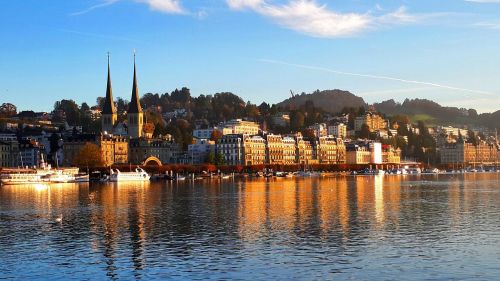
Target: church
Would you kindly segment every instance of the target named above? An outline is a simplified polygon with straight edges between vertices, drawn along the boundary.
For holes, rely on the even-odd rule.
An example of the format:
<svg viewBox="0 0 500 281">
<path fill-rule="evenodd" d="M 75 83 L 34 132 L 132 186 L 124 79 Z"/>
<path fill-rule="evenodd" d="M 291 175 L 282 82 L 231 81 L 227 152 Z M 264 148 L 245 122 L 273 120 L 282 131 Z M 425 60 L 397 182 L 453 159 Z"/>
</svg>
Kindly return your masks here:
<svg viewBox="0 0 500 281">
<path fill-rule="evenodd" d="M 134 67 L 131 100 L 128 107 L 126 122 L 118 122 L 118 113 L 114 102 L 112 88 L 109 58 L 108 56 L 108 69 L 106 95 L 101 117 L 102 135 L 111 136 L 112 139 L 116 139 L 120 141 L 124 138 L 128 140 L 128 162 L 132 164 L 145 164 L 146 159 L 153 159 L 158 163 L 176 163 L 179 156 L 182 152 L 180 146 L 173 141 L 170 135 L 153 138 L 154 125 L 146 122 L 143 110 L 141 105 L 137 80 L 136 60 L 134 52 Z"/>
<path fill-rule="evenodd" d="M 135 54 L 134 55 L 134 66 L 133 79 L 132 94 L 127 113 L 127 121 L 126 125 L 118 123 L 118 116 L 116 107 L 114 102 L 112 88 L 110 69 L 109 56 L 108 57 L 108 69 L 107 82 L 106 95 L 101 117 L 102 133 L 105 134 L 109 134 L 127 136 L 131 138 L 140 138 L 144 136 L 144 114 L 141 106 L 137 81 Z"/>
</svg>

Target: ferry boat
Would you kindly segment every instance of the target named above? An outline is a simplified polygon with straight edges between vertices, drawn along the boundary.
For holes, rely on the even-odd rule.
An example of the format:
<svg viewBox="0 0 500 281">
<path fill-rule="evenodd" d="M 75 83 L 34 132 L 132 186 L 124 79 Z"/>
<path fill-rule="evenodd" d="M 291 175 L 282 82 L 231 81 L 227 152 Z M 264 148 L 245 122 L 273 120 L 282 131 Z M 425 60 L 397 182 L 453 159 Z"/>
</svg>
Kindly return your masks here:
<svg viewBox="0 0 500 281">
<path fill-rule="evenodd" d="M 20 170 L 10 170 L 1 174 L 0 178 L 0 182 L 4 185 L 12 185 L 31 184 L 35 184 L 43 182 L 42 178 L 46 175 L 39 173 L 35 170 L 18 169 Z"/>
<path fill-rule="evenodd" d="M 114 182 L 138 181 L 148 181 L 150 180 L 150 176 L 146 171 L 141 168 L 136 168 L 135 171 L 131 172 L 122 172 L 118 170 L 119 169 L 113 170 L 111 168 L 111 172 L 109 177 L 109 181 Z"/>
</svg>

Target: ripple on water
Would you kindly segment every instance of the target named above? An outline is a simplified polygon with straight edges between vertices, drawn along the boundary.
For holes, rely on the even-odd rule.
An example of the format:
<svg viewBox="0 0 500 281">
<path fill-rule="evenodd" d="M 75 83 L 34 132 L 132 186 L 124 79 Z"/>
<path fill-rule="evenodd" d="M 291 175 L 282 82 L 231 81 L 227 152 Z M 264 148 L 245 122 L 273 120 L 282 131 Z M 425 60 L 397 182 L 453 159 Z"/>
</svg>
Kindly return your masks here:
<svg viewBox="0 0 500 281">
<path fill-rule="evenodd" d="M 223 279 L 349 279 L 357 280 L 486 279 L 495 280 L 500 273 L 500 189 L 500 175 L 454 176 L 358 177 L 271 181 L 257 181 L 210 183 L 147 184 L 143 186 L 87 185 L 70 185 L 44 189 L 1 187 L 0 195 L 0 279 L 13 278 L 21 280 L 73 280 L 188 279 L 192 280 Z M 62 214 L 62 222 L 54 221 Z"/>
</svg>

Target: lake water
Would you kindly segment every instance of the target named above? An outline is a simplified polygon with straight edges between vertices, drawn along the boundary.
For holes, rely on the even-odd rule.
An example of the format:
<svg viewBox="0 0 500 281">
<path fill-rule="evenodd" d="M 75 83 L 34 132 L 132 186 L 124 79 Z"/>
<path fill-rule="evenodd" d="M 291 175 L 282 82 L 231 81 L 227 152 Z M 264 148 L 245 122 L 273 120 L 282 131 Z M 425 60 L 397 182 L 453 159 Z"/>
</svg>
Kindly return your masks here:
<svg viewBox="0 0 500 281">
<path fill-rule="evenodd" d="M 498 280 L 500 275 L 500 174 L 471 174 L 467 175 L 390 176 L 371 176 L 242 181 L 126 184 L 66 184 L 46 186 L 0 186 L 0 279 L 31 280 L 84 280 L 223 279 L 288 280 L 292 279 L 363 280 Z"/>
</svg>

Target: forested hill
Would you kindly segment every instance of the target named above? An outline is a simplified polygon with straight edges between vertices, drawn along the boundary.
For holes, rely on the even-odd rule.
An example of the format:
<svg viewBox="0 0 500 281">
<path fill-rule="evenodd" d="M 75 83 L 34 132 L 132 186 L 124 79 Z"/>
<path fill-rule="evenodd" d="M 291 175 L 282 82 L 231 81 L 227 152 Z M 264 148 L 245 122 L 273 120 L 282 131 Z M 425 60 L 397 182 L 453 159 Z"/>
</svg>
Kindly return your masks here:
<svg viewBox="0 0 500 281">
<path fill-rule="evenodd" d="M 422 120 L 429 124 L 442 125 L 464 125 L 483 126 L 491 128 L 500 128 L 500 110 L 493 113 L 488 113 L 478 114 L 475 109 L 469 109 L 453 107 L 445 107 L 433 101 L 425 99 L 407 99 L 401 103 L 392 99 L 373 104 L 373 107 L 379 112 L 388 116 L 399 115 L 406 115 L 415 121 Z M 321 109 L 326 112 L 334 114 L 342 112 L 344 108 L 351 108 L 368 107 L 367 103 L 361 98 L 347 91 L 339 90 L 328 90 L 320 91 L 318 90 L 310 94 L 303 93 L 287 99 L 277 104 L 278 107 L 285 108 L 299 108 L 308 102 Z"/>
<path fill-rule="evenodd" d="M 310 94 L 303 93 L 287 99 L 277 104 L 280 108 L 295 107 L 299 107 L 303 105 L 308 101 L 312 101 L 315 106 L 327 112 L 335 114 L 341 112 L 344 108 L 349 107 L 353 107 L 357 108 L 362 107 L 366 107 L 367 105 L 363 99 L 347 91 L 339 90 L 328 90 L 320 91 L 318 90 Z"/>
<path fill-rule="evenodd" d="M 468 125 L 485 126 L 491 128 L 496 128 L 500 127 L 500 110 L 493 113 L 478 114 L 475 109 L 470 109 L 451 107 L 444 107 L 433 101 L 422 99 L 406 99 L 403 103 L 399 103 L 391 99 L 389 100 L 373 104 L 376 110 L 389 116 L 399 114 L 406 115 L 415 120 L 423 120 L 430 124 L 451 125 Z"/>
</svg>

